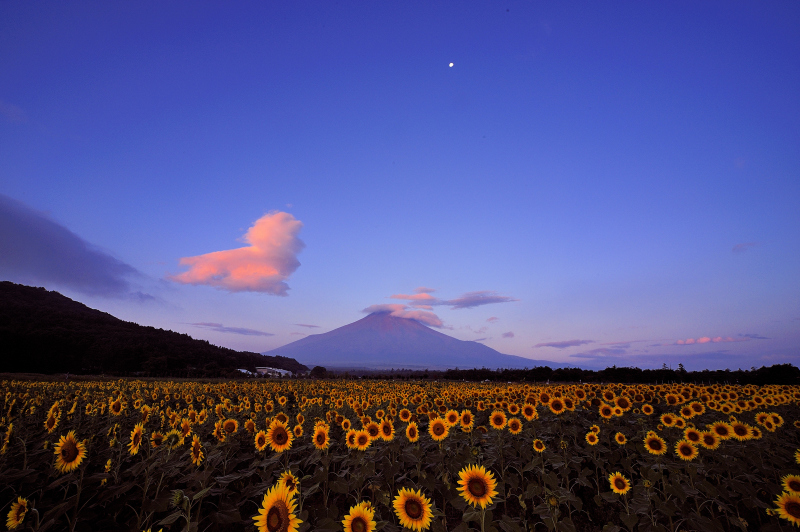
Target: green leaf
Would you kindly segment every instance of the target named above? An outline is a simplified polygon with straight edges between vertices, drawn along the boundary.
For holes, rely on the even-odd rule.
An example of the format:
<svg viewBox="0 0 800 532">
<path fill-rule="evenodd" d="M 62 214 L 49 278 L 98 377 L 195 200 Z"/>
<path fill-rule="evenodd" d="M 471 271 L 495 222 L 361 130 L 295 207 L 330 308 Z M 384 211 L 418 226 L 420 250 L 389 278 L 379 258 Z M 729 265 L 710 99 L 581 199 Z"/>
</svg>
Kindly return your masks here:
<svg viewBox="0 0 800 532">
<path fill-rule="evenodd" d="M 171 514 L 157 523 L 157 525 L 169 525 L 173 523 L 179 519 L 183 515 L 181 511 L 176 511 Z"/>
<path fill-rule="evenodd" d="M 196 493 L 192 498 L 193 502 L 201 498 L 202 497 L 212 489 L 212 487 L 210 486 Z"/>
</svg>

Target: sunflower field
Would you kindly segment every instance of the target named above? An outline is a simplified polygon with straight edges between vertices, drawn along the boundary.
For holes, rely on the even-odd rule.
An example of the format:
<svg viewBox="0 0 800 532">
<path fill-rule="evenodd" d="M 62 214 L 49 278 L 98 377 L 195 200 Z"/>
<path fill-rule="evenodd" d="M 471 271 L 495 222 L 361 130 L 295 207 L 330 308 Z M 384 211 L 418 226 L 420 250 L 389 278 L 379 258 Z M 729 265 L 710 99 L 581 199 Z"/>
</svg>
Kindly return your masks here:
<svg viewBox="0 0 800 532">
<path fill-rule="evenodd" d="M 8 530 L 197 531 L 257 530 L 261 532 L 374 531 L 497 532 L 619 530 L 787 530 L 800 524 L 800 388 L 785 386 L 580 384 L 558 385 L 330 380 L 255 380 L 224 382 L 120 381 L 42 382 L 3 380 L 0 426 L 0 499 Z"/>
</svg>

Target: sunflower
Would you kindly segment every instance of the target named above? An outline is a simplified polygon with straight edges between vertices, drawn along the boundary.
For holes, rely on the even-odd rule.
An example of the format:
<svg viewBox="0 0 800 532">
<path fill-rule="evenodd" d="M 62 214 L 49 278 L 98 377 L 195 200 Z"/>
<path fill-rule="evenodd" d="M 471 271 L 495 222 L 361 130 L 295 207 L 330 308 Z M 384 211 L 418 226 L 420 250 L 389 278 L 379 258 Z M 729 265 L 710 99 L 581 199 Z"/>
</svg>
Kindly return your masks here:
<svg viewBox="0 0 800 532">
<path fill-rule="evenodd" d="M 114 415 L 117 416 L 121 414 L 123 409 L 123 405 L 120 399 L 118 397 L 116 400 L 110 401 L 109 406 L 109 412 Z"/>
<path fill-rule="evenodd" d="M 451 409 L 446 412 L 444 416 L 445 421 L 451 426 L 454 426 L 459 423 L 459 419 L 460 417 L 457 411 Z"/>
<path fill-rule="evenodd" d="M 143 423 L 138 423 L 140 424 L 136 424 L 133 430 L 130 435 L 131 441 L 128 446 L 130 455 L 136 455 L 139 451 L 140 446 L 142 441 L 143 427 Z"/>
<path fill-rule="evenodd" d="M 60 416 L 51 412 L 46 419 L 44 424 L 46 429 L 48 433 L 52 433 L 58 425 Z"/>
<path fill-rule="evenodd" d="M 377 423 L 373 422 L 369 422 L 364 426 L 364 430 L 368 433 L 371 440 L 374 440 L 380 437 L 380 427 Z"/>
<path fill-rule="evenodd" d="M 675 425 L 676 418 L 673 414 L 669 413 L 666 413 L 661 415 L 660 420 L 661 424 L 662 424 L 666 427 L 671 427 Z"/>
<path fill-rule="evenodd" d="M 538 413 L 535 407 L 529 403 L 525 403 L 521 409 L 522 413 L 526 420 L 531 421 L 538 417 Z"/>
<path fill-rule="evenodd" d="M 500 410 L 494 410 L 490 416 L 489 420 L 491 425 L 493 429 L 501 430 L 505 427 L 507 420 L 506 416 L 504 412 Z"/>
<path fill-rule="evenodd" d="M 267 439 L 268 443 L 274 452 L 283 452 L 291 447 L 293 438 L 292 434 L 287 429 L 287 425 L 276 419 L 272 421 L 267 432 Z"/>
<path fill-rule="evenodd" d="M 585 440 L 591 445 L 596 445 L 599 441 L 599 439 L 596 433 L 592 431 L 590 431 L 585 435 Z"/>
<path fill-rule="evenodd" d="M 664 455 L 667 451 L 667 446 L 665 440 L 656 434 L 651 432 L 646 437 L 644 441 L 644 445 L 648 452 L 654 455 Z"/>
<path fill-rule="evenodd" d="M 467 409 L 461 411 L 460 418 L 460 425 L 463 432 L 471 432 L 473 428 L 474 424 L 474 417 L 471 411 Z"/>
<path fill-rule="evenodd" d="M 256 426 L 255 422 L 251 419 L 249 419 L 245 421 L 244 426 L 245 430 L 251 434 L 255 433 Z"/>
<path fill-rule="evenodd" d="M 252 518 L 255 522 L 256 529 L 260 532 L 298 532 L 298 527 L 302 522 L 294 513 L 296 505 L 294 498 L 288 491 L 285 486 L 277 484 L 268 490 L 263 499 L 262 506 L 259 510 L 259 514 Z"/>
<path fill-rule="evenodd" d="M 691 443 L 696 445 L 700 443 L 702 438 L 701 432 L 694 428 L 689 427 L 684 430 L 684 439 L 688 440 Z"/>
<path fill-rule="evenodd" d="M 354 429 L 351 429 L 346 433 L 345 440 L 347 446 L 350 450 L 354 450 L 357 448 L 356 443 L 356 436 L 358 432 Z"/>
<path fill-rule="evenodd" d="M 652 414 L 654 411 L 653 407 L 649 404 L 643 404 L 641 408 L 641 412 L 648 416 Z"/>
<path fill-rule="evenodd" d="M 625 445 L 627 443 L 627 439 L 625 435 L 621 432 L 617 432 L 614 438 L 617 444 L 621 445 Z"/>
<path fill-rule="evenodd" d="M 351 422 L 349 419 L 345 418 L 341 421 L 340 425 L 343 431 L 349 431 L 351 428 Z"/>
<path fill-rule="evenodd" d="M 721 439 L 715 432 L 709 431 L 704 431 L 699 434 L 701 435 L 700 444 L 707 449 L 711 450 L 715 450 L 719 447 L 721 443 Z"/>
<path fill-rule="evenodd" d="M 600 430 L 600 428 L 598 425 L 594 424 L 590 427 L 590 431 L 595 433 L 598 434 L 599 434 Z"/>
<path fill-rule="evenodd" d="M 350 508 L 349 514 L 342 521 L 344 532 L 374 532 L 376 525 L 374 518 L 374 510 L 369 507 L 368 503 L 361 503 Z"/>
<path fill-rule="evenodd" d="M 697 457 L 699 453 L 696 447 L 689 441 L 684 439 L 679 441 L 675 446 L 675 452 L 677 456 L 683 460 L 688 461 L 692 460 Z"/>
<path fill-rule="evenodd" d="M 279 477 L 278 484 L 282 486 L 285 486 L 289 494 L 289 495 L 293 496 L 299 493 L 299 480 L 290 471 L 286 471 Z"/>
<path fill-rule="evenodd" d="M 19 496 L 17 501 L 12 504 L 7 517 L 7 527 L 10 531 L 16 529 L 23 521 L 28 510 L 28 500 Z"/>
<path fill-rule="evenodd" d="M 440 442 L 447 438 L 449 434 L 449 426 L 444 420 L 440 419 L 435 419 L 429 424 L 428 431 L 434 441 Z"/>
<path fill-rule="evenodd" d="M 541 453 L 544 451 L 546 447 L 544 443 L 543 443 L 541 439 L 535 439 L 533 442 L 533 449 L 538 452 Z"/>
<path fill-rule="evenodd" d="M 226 437 L 226 433 L 223 428 L 223 422 L 220 420 L 215 422 L 215 427 L 213 431 L 213 434 L 220 443 L 225 441 Z"/>
<path fill-rule="evenodd" d="M 365 451 L 371 444 L 372 440 L 369 434 L 365 429 L 360 431 L 356 431 L 355 438 L 355 445 L 357 450 L 361 451 Z"/>
<path fill-rule="evenodd" d="M 775 501 L 778 507 L 777 512 L 780 517 L 789 521 L 794 525 L 800 526 L 800 495 L 789 492 L 784 492 Z"/>
<path fill-rule="evenodd" d="M 551 400 L 548 405 L 551 412 L 557 415 L 562 414 L 566 410 L 566 406 L 564 402 L 561 398 L 556 397 Z"/>
<path fill-rule="evenodd" d="M 67 473 L 77 469 L 87 454 L 85 444 L 76 440 L 74 431 L 70 431 L 66 436 L 62 436 L 56 446 L 55 450 L 56 460 L 55 467 L 62 473 Z"/>
<path fill-rule="evenodd" d="M 222 428 L 227 436 L 237 433 L 239 425 L 238 420 L 230 418 L 222 421 Z"/>
<path fill-rule="evenodd" d="M 320 425 L 315 428 L 314 437 L 313 436 L 314 445 L 317 449 L 322 450 L 326 450 L 329 446 L 329 431 L 325 425 Z"/>
<path fill-rule="evenodd" d="M 400 410 L 399 415 L 400 420 L 406 423 L 411 419 L 411 412 L 406 408 L 404 408 Z"/>
<path fill-rule="evenodd" d="M 615 472 L 611 474 L 610 473 L 609 477 L 610 486 L 613 492 L 622 495 L 626 494 L 631 488 L 631 484 L 629 480 L 623 476 L 620 472 Z"/>
<path fill-rule="evenodd" d="M 303 426 L 299 424 L 293 428 L 293 432 L 295 437 L 298 438 L 302 437 L 303 433 L 304 433 Z"/>
<path fill-rule="evenodd" d="M 730 424 L 732 431 L 732 437 L 740 441 L 750 440 L 750 427 L 746 424 L 739 421 L 733 420 Z"/>
<path fill-rule="evenodd" d="M 151 434 L 150 438 L 150 442 L 152 447 L 155 448 L 159 447 L 163 442 L 164 440 L 164 434 L 160 432 L 155 432 Z"/>
<path fill-rule="evenodd" d="M 603 403 L 599 405 L 599 415 L 605 419 L 610 419 L 614 414 L 614 409 L 608 404 Z"/>
<path fill-rule="evenodd" d="M 457 488 L 466 502 L 475 506 L 479 506 L 483 509 L 492 503 L 492 498 L 499 493 L 495 490 L 496 486 L 496 482 L 491 472 L 486 470 L 484 466 L 468 465 L 458 473 L 460 478 L 458 483 L 460 487 Z"/>
<path fill-rule="evenodd" d="M 714 432 L 720 439 L 725 440 L 731 438 L 733 435 L 733 431 L 731 425 L 727 423 L 722 421 L 718 421 L 708 426 L 711 432 Z"/>
<path fill-rule="evenodd" d="M 197 466 L 199 466 L 203 460 L 205 455 L 204 455 L 201 442 L 199 436 L 195 434 L 192 441 L 191 448 L 191 461 Z"/>
<path fill-rule="evenodd" d="M 511 417 L 508 422 L 508 430 L 513 434 L 519 434 L 522 430 L 522 424 L 520 420 L 515 417 Z"/>
<path fill-rule="evenodd" d="M 418 441 L 419 437 L 419 433 L 417 424 L 413 421 L 408 424 L 406 428 L 406 436 L 409 442 L 414 442 Z"/>
<path fill-rule="evenodd" d="M 800 476 L 792 474 L 786 474 L 782 479 L 782 485 L 785 491 L 795 494 L 800 495 Z"/>
<path fill-rule="evenodd" d="M 422 494 L 420 490 L 401 488 L 398 494 L 394 499 L 393 505 L 397 516 L 402 526 L 418 532 L 428 529 L 430 525 L 432 517 L 431 501 Z"/>
</svg>

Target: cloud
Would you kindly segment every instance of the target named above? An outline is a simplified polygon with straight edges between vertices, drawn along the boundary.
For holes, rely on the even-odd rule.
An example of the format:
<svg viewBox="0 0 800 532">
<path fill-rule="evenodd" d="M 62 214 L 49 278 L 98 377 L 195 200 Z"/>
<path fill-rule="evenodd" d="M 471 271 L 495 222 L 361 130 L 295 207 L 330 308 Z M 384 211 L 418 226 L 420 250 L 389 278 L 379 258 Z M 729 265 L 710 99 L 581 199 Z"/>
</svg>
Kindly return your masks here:
<svg viewBox="0 0 800 532">
<path fill-rule="evenodd" d="M 7 121 L 14 123 L 22 123 L 27 121 L 26 115 L 23 109 L 15 105 L 0 100 L 0 115 L 4 116 Z"/>
<path fill-rule="evenodd" d="M 552 347 L 560 349 L 588 344 L 596 342 L 589 340 L 579 340 L 575 339 L 577 340 L 572 340 L 556 342 L 540 343 L 535 345 L 534 348 L 547 347 Z"/>
<path fill-rule="evenodd" d="M 0 276 L 8 280 L 28 284 L 35 283 L 51 284 L 75 290 L 90 295 L 136 299 L 140 301 L 154 299 L 151 295 L 131 291 L 129 277 L 142 276 L 135 268 L 117 259 L 89 243 L 45 214 L 34 210 L 22 203 L 0 193 Z"/>
<path fill-rule="evenodd" d="M 617 348 L 598 348 L 585 352 L 568 355 L 571 357 L 580 358 L 600 358 L 612 356 L 618 356 L 623 355 L 627 353 L 627 349 Z"/>
<path fill-rule="evenodd" d="M 243 238 L 248 246 L 230 250 L 220 251 L 180 259 L 180 265 L 189 266 L 189 271 L 168 277 L 171 281 L 195 285 L 207 285 L 232 292 L 248 291 L 266 293 L 286 297 L 289 287 L 285 282 L 300 265 L 296 255 L 304 248 L 304 244 L 297 236 L 303 225 L 290 214 L 283 212 L 270 212 L 259 219 L 249 228 Z"/>
<path fill-rule="evenodd" d="M 297 332 L 291 332 L 290 335 L 303 335 L 303 336 L 307 335 L 307 333 Z"/>
<path fill-rule="evenodd" d="M 747 243 L 742 243 L 735 245 L 732 249 L 732 253 L 740 253 L 744 252 L 753 247 L 758 246 L 758 242 L 745 242 Z"/>
<path fill-rule="evenodd" d="M 252 336 L 274 336 L 274 334 L 247 328 L 227 327 L 219 323 L 199 322 L 201 323 L 190 323 L 196 327 L 197 327 L 224 333 L 229 333 Z"/>
<path fill-rule="evenodd" d="M 433 327 L 442 328 L 444 325 L 441 319 L 434 313 L 420 310 L 408 310 L 408 306 L 400 304 L 376 304 L 366 308 L 361 312 L 370 313 L 388 313 L 392 316 L 402 318 L 415 320 L 419 322 Z"/>
<path fill-rule="evenodd" d="M 486 320 L 486 322 L 491 323 L 499 320 L 499 318 L 494 316 L 492 316 Z"/>
<path fill-rule="evenodd" d="M 733 338 L 729 336 L 725 337 L 718 336 L 716 337 L 701 337 L 696 339 L 692 338 L 677 340 L 673 345 L 689 345 L 711 343 L 741 342 L 750 340 L 751 338 L 764 339 L 768 339 L 757 335 L 742 335 L 740 334 L 738 338 Z"/>
<path fill-rule="evenodd" d="M 308 324 L 301 324 L 297 323 L 299 324 L 294 324 L 294 325 L 302 327 L 311 328 L 320 328 L 320 326 Z"/>
<path fill-rule="evenodd" d="M 502 334 L 502 337 L 505 338 L 514 338 L 514 336 L 515 336 L 513 332 L 509 331 Z"/>
<path fill-rule="evenodd" d="M 478 342 L 482 342 L 491 339 L 491 337 L 484 337 L 480 338 L 471 341 Z"/>
<path fill-rule="evenodd" d="M 395 294 L 389 297 L 395 299 L 412 301 L 411 306 L 419 308 L 432 308 L 432 306 L 450 306 L 452 310 L 471 308 L 488 304 L 518 301 L 518 299 L 506 296 L 501 296 L 493 291 L 482 291 L 468 292 L 456 299 L 444 299 L 436 298 L 430 294 L 435 290 L 428 288 L 420 287 L 414 290 L 415 294 Z"/>
<path fill-rule="evenodd" d="M 745 337 L 751 339 L 757 339 L 762 340 L 771 339 L 757 334 L 741 334 L 738 336 Z"/>
</svg>

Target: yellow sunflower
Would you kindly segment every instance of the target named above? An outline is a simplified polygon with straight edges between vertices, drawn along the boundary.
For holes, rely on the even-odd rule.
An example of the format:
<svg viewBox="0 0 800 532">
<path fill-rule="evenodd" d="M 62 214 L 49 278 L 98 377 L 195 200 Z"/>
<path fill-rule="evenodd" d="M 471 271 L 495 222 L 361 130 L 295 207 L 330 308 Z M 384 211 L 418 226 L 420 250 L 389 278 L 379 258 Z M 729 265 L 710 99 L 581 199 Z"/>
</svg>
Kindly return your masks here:
<svg viewBox="0 0 800 532">
<path fill-rule="evenodd" d="M 664 455 L 667 451 L 667 446 L 665 440 L 661 438 L 661 437 L 654 433 L 649 433 L 644 441 L 644 445 L 648 452 L 654 455 Z"/>
<path fill-rule="evenodd" d="M 152 447 L 155 448 L 159 447 L 163 442 L 164 440 L 164 434 L 160 432 L 153 432 L 150 437 L 150 442 Z"/>
<path fill-rule="evenodd" d="M 538 413 L 534 405 L 527 403 L 523 405 L 522 410 L 523 415 L 528 421 L 532 421 L 538 417 Z"/>
<path fill-rule="evenodd" d="M 471 411 L 467 409 L 461 411 L 460 418 L 460 425 L 463 432 L 471 432 L 473 428 L 474 424 L 474 417 Z"/>
<path fill-rule="evenodd" d="M 508 422 L 508 430 L 513 434 L 519 434 L 522 430 L 522 424 L 520 420 L 515 417 L 511 417 Z"/>
<path fill-rule="evenodd" d="M 56 460 L 55 467 L 62 473 L 67 473 L 77 469 L 87 454 L 85 444 L 76 440 L 74 431 L 70 431 L 66 436 L 62 436 L 56 446 L 55 450 Z"/>
<path fill-rule="evenodd" d="M 267 439 L 268 443 L 274 452 L 282 452 L 290 448 L 292 444 L 293 438 L 292 434 L 287 429 L 287 425 L 277 419 L 272 421 L 267 432 Z"/>
<path fill-rule="evenodd" d="M 533 449 L 541 454 L 546 448 L 545 444 L 543 443 L 541 439 L 535 439 L 533 442 Z"/>
<path fill-rule="evenodd" d="M 369 422 L 364 426 L 364 430 L 368 433 L 371 440 L 374 440 L 380 437 L 380 427 L 377 423 L 373 422 Z"/>
<path fill-rule="evenodd" d="M 399 415 L 400 420 L 407 423 L 411 418 L 411 413 L 408 409 L 404 408 L 400 410 Z"/>
<path fill-rule="evenodd" d="M 561 414 L 566 410 L 566 406 L 564 402 L 561 398 L 556 397 L 550 400 L 548 407 L 549 406 L 550 411 L 557 415 Z"/>
<path fill-rule="evenodd" d="M 260 532 L 297 532 L 299 526 L 302 522 L 295 514 L 296 503 L 293 496 L 289 493 L 286 487 L 279 484 L 277 484 L 268 490 L 263 499 L 259 514 L 252 518 L 255 522 L 256 529 Z"/>
<path fill-rule="evenodd" d="M 446 412 L 444 416 L 446 423 L 450 426 L 454 426 L 459 423 L 459 419 L 460 417 L 458 412 L 451 409 Z"/>
<path fill-rule="evenodd" d="M 360 431 L 356 431 L 355 436 L 355 448 L 360 451 L 364 451 L 371 445 L 372 441 L 369 434 L 365 429 Z"/>
<path fill-rule="evenodd" d="M 690 442 L 695 445 L 700 444 L 702 437 L 701 433 L 697 429 L 689 427 L 684 430 L 684 438 Z"/>
<path fill-rule="evenodd" d="M 484 466 L 468 465 L 458 473 L 460 478 L 458 483 L 460 487 L 457 488 L 466 502 L 475 506 L 479 506 L 483 509 L 492 503 L 492 498 L 499 493 L 495 490 L 496 486 L 496 482 L 491 472 L 486 470 Z"/>
<path fill-rule="evenodd" d="M 304 430 L 302 425 L 298 424 L 293 428 L 293 432 L 295 437 L 298 438 L 302 437 Z"/>
<path fill-rule="evenodd" d="M 385 441 L 393 441 L 395 432 L 394 430 L 394 426 L 391 420 L 387 418 L 384 418 L 380 425 L 380 429 L 379 434 L 381 439 Z"/>
<path fill-rule="evenodd" d="M 236 433 L 239 425 L 238 420 L 234 419 L 225 419 L 222 424 L 222 428 L 226 434 L 226 437 Z"/>
<path fill-rule="evenodd" d="M 254 443 L 256 450 L 260 452 L 265 450 L 268 444 L 266 432 L 262 430 L 255 434 Z"/>
<path fill-rule="evenodd" d="M 617 432 L 615 435 L 615 441 L 620 445 L 624 445 L 627 443 L 627 439 L 625 435 L 621 432 Z"/>
<path fill-rule="evenodd" d="M 140 424 L 136 424 L 133 430 L 130 435 L 131 441 L 128 446 L 130 455 L 136 455 L 139 451 L 140 446 L 142 441 L 143 427 L 143 423 L 138 423 Z"/>
<path fill-rule="evenodd" d="M 432 517 L 432 510 L 431 501 L 422 494 L 420 490 L 401 488 L 398 494 L 394 499 L 393 504 L 395 511 L 401 525 L 417 532 L 428 529 L 430 525 Z"/>
<path fill-rule="evenodd" d="M 614 409 L 609 405 L 604 403 L 599 406 L 599 415 L 605 419 L 610 419 L 614 414 Z"/>
<path fill-rule="evenodd" d="M 428 429 L 428 431 L 434 441 L 440 442 L 447 438 L 449 434 L 449 425 L 443 420 L 438 418 L 430 422 Z"/>
<path fill-rule="evenodd" d="M 199 436 L 195 434 L 191 445 L 191 462 L 197 466 L 201 464 L 204 458 L 204 454 L 202 449 L 202 445 Z"/>
<path fill-rule="evenodd" d="M 777 512 L 780 517 L 789 521 L 794 525 L 800 526 L 800 495 L 789 492 L 784 492 L 775 501 L 778 507 Z"/>
<path fill-rule="evenodd" d="M 750 427 L 746 424 L 739 421 L 732 421 L 730 424 L 732 431 L 732 437 L 740 441 L 750 440 Z"/>
<path fill-rule="evenodd" d="M 313 439 L 315 447 L 320 450 L 326 450 L 329 446 L 329 432 L 326 426 L 322 425 L 323 426 L 316 426 Z"/>
<path fill-rule="evenodd" d="M 505 413 L 500 410 L 494 410 L 490 416 L 489 420 L 491 425 L 493 429 L 502 430 L 506 425 L 507 419 Z"/>
<path fill-rule="evenodd" d="M 406 428 L 406 436 L 409 442 L 414 442 L 418 441 L 419 437 L 419 433 L 417 424 L 413 421 L 408 424 Z"/>
<path fill-rule="evenodd" d="M 599 443 L 599 439 L 596 433 L 592 431 L 590 431 L 586 434 L 585 438 L 586 442 L 590 444 L 591 445 L 595 445 Z"/>
<path fill-rule="evenodd" d="M 23 521 L 28 510 L 28 500 L 19 496 L 17 501 L 12 504 L 7 517 L 7 525 L 8 530 L 13 530 L 22 524 Z"/>
<path fill-rule="evenodd" d="M 800 476 L 792 474 L 786 474 L 782 479 L 782 485 L 785 491 L 798 495 L 800 495 Z"/>
<path fill-rule="evenodd" d="M 366 503 L 361 503 L 350 508 L 349 514 L 342 521 L 344 532 L 374 532 L 376 525 L 374 518 L 374 510 Z"/>
<path fill-rule="evenodd" d="M 649 404 L 643 404 L 641 408 L 641 412 L 648 416 L 652 414 L 654 411 L 653 407 Z"/>
<path fill-rule="evenodd" d="M 629 480 L 623 476 L 620 472 L 615 472 L 610 474 L 608 478 L 609 478 L 610 486 L 613 492 L 619 494 L 623 495 L 627 493 L 631 488 L 631 484 Z"/>
<path fill-rule="evenodd" d="M 285 486 L 289 493 L 289 495 L 293 496 L 299 493 L 299 480 L 290 471 L 286 471 L 279 477 L 278 484 L 282 486 Z"/>
<path fill-rule="evenodd" d="M 721 443 L 721 439 L 717 435 L 717 434 L 711 431 L 704 431 L 699 434 L 701 435 L 700 444 L 707 449 L 711 450 L 715 450 L 719 447 Z"/>
<path fill-rule="evenodd" d="M 723 421 L 719 421 L 709 425 L 709 430 L 717 435 L 720 439 L 725 440 L 731 438 L 733 435 L 733 431 L 731 425 Z"/>
<path fill-rule="evenodd" d="M 699 453 L 696 447 L 689 441 L 684 439 L 679 441 L 675 446 L 675 452 L 678 457 L 685 461 L 689 461 L 697 457 Z"/>
</svg>

